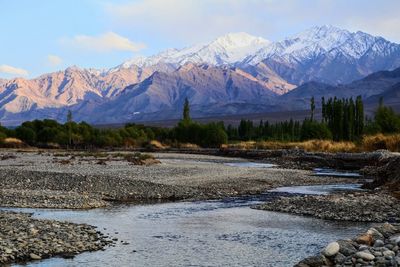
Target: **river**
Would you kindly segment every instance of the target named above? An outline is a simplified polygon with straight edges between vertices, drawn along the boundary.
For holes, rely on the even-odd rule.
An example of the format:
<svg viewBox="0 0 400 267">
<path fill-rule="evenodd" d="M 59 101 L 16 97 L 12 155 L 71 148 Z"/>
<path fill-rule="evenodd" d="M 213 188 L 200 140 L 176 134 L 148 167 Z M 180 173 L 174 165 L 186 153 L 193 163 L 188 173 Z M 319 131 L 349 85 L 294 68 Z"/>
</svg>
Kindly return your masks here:
<svg viewBox="0 0 400 267">
<path fill-rule="evenodd" d="M 46 218 L 95 225 L 99 230 L 113 238 L 118 238 L 117 244 L 102 251 L 83 253 L 72 259 L 53 258 L 17 266 L 161 266 L 291 266 L 304 257 L 315 254 L 331 241 L 344 238 L 349 238 L 366 229 L 368 225 L 364 223 L 335 222 L 280 213 L 256 210 L 249 207 L 278 194 L 306 192 L 313 194 L 325 194 L 338 189 L 337 185 L 327 186 L 316 186 L 288 187 L 256 197 L 233 198 L 216 201 L 180 202 L 171 203 L 140 205 L 117 205 L 107 208 L 82 211 L 72 210 L 28 209 L 13 209 L 13 210 L 33 212 L 35 218 Z M 341 185 L 339 190 L 356 189 L 354 185 Z"/>
</svg>

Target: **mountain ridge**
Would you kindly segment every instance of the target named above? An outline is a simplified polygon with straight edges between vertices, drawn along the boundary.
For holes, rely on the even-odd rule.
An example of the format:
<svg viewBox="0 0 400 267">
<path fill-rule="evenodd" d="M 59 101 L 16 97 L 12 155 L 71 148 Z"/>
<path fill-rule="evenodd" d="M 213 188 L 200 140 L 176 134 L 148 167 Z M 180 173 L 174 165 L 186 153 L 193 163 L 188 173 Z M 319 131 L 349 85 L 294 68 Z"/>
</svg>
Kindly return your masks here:
<svg viewBox="0 0 400 267">
<path fill-rule="evenodd" d="M 69 108 L 77 114 L 76 119 L 100 122 L 104 120 L 126 120 L 145 119 L 146 114 L 168 114 L 178 116 L 182 97 L 177 100 L 172 95 L 185 95 L 193 105 L 195 114 L 213 114 L 217 115 L 274 110 L 278 111 L 290 107 L 304 107 L 311 94 L 343 95 L 344 88 L 351 94 L 358 92 L 367 98 L 384 92 L 377 87 L 385 87 L 392 82 L 371 83 L 368 87 L 365 81 L 358 85 L 356 81 L 365 78 L 380 80 L 367 75 L 381 75 L 375 71 L 388 70 L 387 74 L 397 76 L 390 71 L 400 66 L 400 45 L 362 32 L 352 32 L 332 26 L 326 25 L 312 28 L 278 42 L 271 42 L 265 39 L 244 33 L 235 33 L 222 36 L 210 42 L 181 49 L 170 49 L 149 57 L 142 57 L 127 61 L 113 68 L 104 70 L 90 69 L 83 69 L 73 66 L 61 71 L 45 74 L 30 80 L 18 78 L 8 80 L 0 79 L 0 120 L 7 125 L 10 120 L 15 124 L 30 119 L 47 117 L 61 119 Z M 127 116 L 132 110 L 137 116 Z M 365 92 L 359 90 L 355 87 L 364 88 Z M 136 94 L 130 91 L 136 88 Z"/>
</svg>

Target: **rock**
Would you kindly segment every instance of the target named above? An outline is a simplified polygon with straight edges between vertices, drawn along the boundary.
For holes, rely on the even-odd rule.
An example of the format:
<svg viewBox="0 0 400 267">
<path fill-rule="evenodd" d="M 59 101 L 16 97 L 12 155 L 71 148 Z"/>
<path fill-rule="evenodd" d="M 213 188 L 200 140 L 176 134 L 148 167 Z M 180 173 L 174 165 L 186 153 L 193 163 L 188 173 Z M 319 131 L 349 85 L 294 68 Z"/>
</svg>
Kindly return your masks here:
<svg viewBox="0 0 400 267">
<path fill-rule="evenodd" d="M 375 256 L 370 253 L 361 251 L 359 252 L 358 252 L 354 255 L 357 257 L 367 261 L 371 261 L 375 259 Z"/>
<path fill-rule="evenodd" d="M 334 261 L 334 263 L 337 264 L 343 264 L 346 260 L 346 258 L 343 254 L 339 253 L 335 256 Z"/>
<path fill-rule="evenodd" d="M 29 253 L 31 254 L 29 255 L 32 260 L 41 260 L 42 258 L 40 256 L 33 253 Z"/>
<path fill-rule="evenodd" d="M 312 267 L 319 267 L 327 265 L 327 259 L 322 255 L 316 255 L 318 256 L 313 256 L 305 259 L 298 264 L 304 264 L 302 265 L 296 265 L 299 266 L 304 266 L 304 265 Z"/>
<path fill-rule="evenodd" d="M 375 247 L 383 247 L 385 245 L 384 241 L 383 241 L 379 239 L 375 241 L 374 246 Z"/>
<path fill-rule="evenodd" d="M 372 236 L 368 234 L 364 234 L 359 236 L 355 239 L 356 242 L 360 244 L 364 244 L 370 246 L 372 245 L 373 241 Z"/>
<path fill-rule="evenodd" d="M 395 236 L 390 237 L 390 242 L 395 244 L 399 244 L 400 242 L 400 235 L 393 235 Z"/>
<path fill-rule="evenodd" d="M 327 257 L 331 257 L 335 255 L 339 252 L 340 248 L 339 244 L 337 242 L 333 242 L 329 244 L 328 244 L 323 251 L 322 254 L 326 256 Z"/>
<path fill-rule="evenodd" d="M 371 235 L 373 239 L 373 241 L 375 241 L 379 239 L 383 239 L 384 237 L 378 230 L 374 228 L 370 228 L 367 232 L 367 234 Z"/>
<path fill-rule="evenodd" d="M 0 211 L 0 266 L 23 260 L 39 260 L 53 256 L 73 255 L 85 251 L 93 251 L 102 249 L 109 244 L 109 240 L 100 235 L 96 232 L 94 227 L 84 224 L 76 224 L 65 222 L 59 222 L 52 220 L 45 220 L 32 218 L 30 214 L 5 211 Z M 7 247 L 3 246 L 7 243 Z"/>
<path fill-rule="evenodd" d="M 386 250 L 388 251 L 383 251 L 383 256 L 388 257 L 390 257 L 395 256 L 395 252 L 394 252 L 390 250 Z"/>
<path fill-rule="evenodd" d="M 377 230 L 386 238 L 390 237 L 392 235 L 398 231 L 398 229 L 394 226 L 388 223 L 384 223 L 384 224 L 380 226 Z"/>
<path fill-rule="evenodd" d="M 357 250 L 352 243 L 352 241 L 343 240 L 339 240 L 338 242 L 340 247 L 340 253 L 346 256 L 352 255 L 353 254 L 357 252 Z"/>
</svg>

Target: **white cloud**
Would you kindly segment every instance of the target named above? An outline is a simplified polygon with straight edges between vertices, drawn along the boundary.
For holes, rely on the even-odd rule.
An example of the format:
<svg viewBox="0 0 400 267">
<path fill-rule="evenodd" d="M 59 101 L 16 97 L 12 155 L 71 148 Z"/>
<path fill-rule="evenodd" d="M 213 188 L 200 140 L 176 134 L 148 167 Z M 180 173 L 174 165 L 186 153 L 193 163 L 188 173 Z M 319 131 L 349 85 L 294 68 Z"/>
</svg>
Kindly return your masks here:
<svg viewBox="0 0 400 267">
<path fill-rule="evenodd" d="M 257 34 L 261 28 L 264 33 L 271 28 L 271 24 L 264 23 L 265 17 L 254 15 L 254 11 L 262 5 L 265 10 L 267 4 L 272 0 L 161 0 L 138 0 L 138 1 L 119 3 L 121 4 L 110 3 L 105 6 L 105 11 L 111 19 L 115 27 L 123 27 L 134 32 L 139 32 L 155 36 L 162 35 L 163 38 L 168 38 L 175 41 L 176 39 L 193 42 L 206 41 L 228 32 L 237 32 L 244 31 Z"/>
<path fill-rule="evenodd" d="M 53 55 L 51 55 L 51 54 L 47 56 L 47 60 L 50 65 L 53 66 L 57 66 L 61 64 L 63 60 L 59 56 Z"/>
<path fill-rule="evenodd" d="M 63 43 L 68 44 L 81 49 L 92 51 L 100 52 L 121 51 L 127 51 L 136 52 L 146 47 L 143 43 L 137 43 L 133 42 L 127 38 L 119 35 L 113 32 L 108 32 L 101 35 L 96 36 L 82 35 L 78 35 L 71 38 L 66 38 L 62 40 Z"/>
<path fill-rule="evenodd" d="M 228 32 L 244 31 L 253 34 L 259 35 L 272 40 L 280 40 L 287 36 L 315 25 L 330 24 L 356 31 L 361 30 L 375 35 L 379 35 L 394 41 L 400 41 L 399 21 L 398 11 L 400 7 L 400 1 L 394 0 L 367 1 L 363 0 L 251 0 L 136 0 L 134 1 L 123 1 L 119 3 L 109 3 L 104 6 L 104 10 L 116 27 L 123 27 L 128 31 L 140 34 L 150 34 L 154 36 L 161 36 L 161 40 L 177 40 L 186 42 L 192 42 L 206 41 Z"/>
<path fill-rule="evenodd" d="M 29 75 L 28 71 L 24 70 L 25 69 L 18 68 L 8 65 L 0 65 L 0 73 L 3 73 L 11 75 L 22 76 L 27 76 Z"/>
</svg>

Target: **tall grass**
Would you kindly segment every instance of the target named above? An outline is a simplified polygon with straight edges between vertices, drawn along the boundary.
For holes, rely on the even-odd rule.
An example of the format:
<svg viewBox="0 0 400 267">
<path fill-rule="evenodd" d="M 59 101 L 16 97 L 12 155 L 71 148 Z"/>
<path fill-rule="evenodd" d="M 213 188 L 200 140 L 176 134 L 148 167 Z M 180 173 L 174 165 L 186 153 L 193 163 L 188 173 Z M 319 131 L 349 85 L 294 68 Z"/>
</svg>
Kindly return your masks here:
<svg viewBox="0 0 400 267">
<path fill-rule="evenodd" d="M 331 153 L 340 152 L 355 152 L 359 150 L 355 143 L 351 142 L 336 142 L 328 140 L 308 140 L 310 141 L 298 142 L 290 142 L 268 141 L 264 141 L 256 142 L 252 141 L 235 143 L 236 144 L 230 144 L 226 147 L 232 148 L 241 149 L 295 149 L 301 149 L 306 151 L 315 152 L 333 152 Z"/>
<path fill-rule="evenodd" d="M 373 151 L 381 149 L 386 149 L 393 152 L 399 152 L 400 150 L 400 134 L 388 135 L 378 134 L 376 135 L 370 136 L 366 136 L 364 137 L 361 145 L 361 149 L 364 151 Z"/>
</svg>

